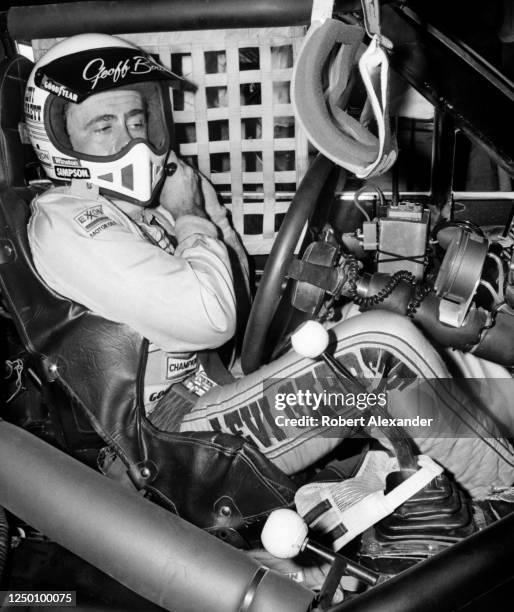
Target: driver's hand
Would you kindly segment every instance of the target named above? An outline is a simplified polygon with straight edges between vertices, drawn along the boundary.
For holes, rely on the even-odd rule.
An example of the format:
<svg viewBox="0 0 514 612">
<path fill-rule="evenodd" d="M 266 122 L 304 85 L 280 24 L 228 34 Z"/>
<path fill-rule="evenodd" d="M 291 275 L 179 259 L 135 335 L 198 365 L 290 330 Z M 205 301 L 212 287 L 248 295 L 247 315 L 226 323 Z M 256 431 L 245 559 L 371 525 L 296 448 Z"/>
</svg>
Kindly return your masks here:
<svg viewBox="0 0 514 612">
<path fill-rule="evenodd" d="M 176 164 L 176 170 L 168 174 L 165 179 L 160 195 L 160 205 L 171 213 L 175 220 L 185 215 L 195 215 L 201 217 L 206 218 L 202 191 L 199 182 L 199 178 L 194 169 L 178 159 L 174 152 L 171 152 L 166 163 L 168 168 L 173 168 L 172 164 Z"/>
</svg>

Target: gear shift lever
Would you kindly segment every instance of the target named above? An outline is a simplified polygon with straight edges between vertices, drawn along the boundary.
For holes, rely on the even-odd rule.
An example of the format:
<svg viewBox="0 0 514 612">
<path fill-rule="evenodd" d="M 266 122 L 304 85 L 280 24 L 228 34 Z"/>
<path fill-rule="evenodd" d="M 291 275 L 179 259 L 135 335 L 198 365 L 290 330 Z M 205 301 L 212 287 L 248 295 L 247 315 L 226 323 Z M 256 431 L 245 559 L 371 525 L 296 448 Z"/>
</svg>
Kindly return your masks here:
<svg viewBox="0 0 514 612">
<path fill-rule="evenodd" d="M 303 551 L 308 550 L 315 554 L 325 562 L 332 564 L 337 560 L 343 562 L 343 572 L 365 582 L 370 585 L 375 585 L 378 579 L 378 574 L 362 566 L 339 554 L 335 553 L 307 538 L 308 528 L 305 522 L 295 511 L 287 509 L 280 509 L 272 512 L 266 522 L 261 535 L 261 540 L 265 549 L 274 556 L 282 559 L 293 558 Z"/>
<path fill-rule="evenodd" d="M 357 377 L 335 358 L 326 351 L 329 341 L 329 335 L 326 329 L 319 323 L 315 321 L 307 321 L 292 335 L 291 340 L 293 348 L 300 355 L 311 359 L 322 358 L 342 385 L 345 381 L 349 381 L 356 385 L 360 392 L 367 392 L 366 388 Z M 394 427 L 397 436 L 391 437 L 386 430 L 384 433 L 393 446 L 401 472 L 405 471 L 404 477 L 406 478 L 419 468 L 409 439 L 401 427 Z M 387 414 L 380 406 L 374 406 L 373 410 L 388 418 Z"/>
</svg>

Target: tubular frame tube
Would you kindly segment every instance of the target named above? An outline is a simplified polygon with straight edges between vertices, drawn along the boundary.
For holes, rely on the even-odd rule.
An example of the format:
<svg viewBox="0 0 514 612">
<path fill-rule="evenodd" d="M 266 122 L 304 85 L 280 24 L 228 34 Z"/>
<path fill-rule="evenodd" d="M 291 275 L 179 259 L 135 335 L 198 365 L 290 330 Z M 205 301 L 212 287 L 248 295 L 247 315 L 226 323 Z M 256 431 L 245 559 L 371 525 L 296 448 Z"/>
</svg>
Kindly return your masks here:
<svg viewBox="0 0 514 612">
<path fill-rule="evenodd" d="M 14 40 L 26 40 L 69 36 L 85 32 L 95 32 L 113 34 L 144 32 L 291 26 L 310 24 L 312 0 L 221 0 L 154 0 L 145 3 L 138 0 L 116 1 L 103 1 L 92 0 L 62 4 L 50 4 L 22 7 L 12 7 L 8 14 L 8 31 Z M 343 12 L 360 8 L 360 0 L 337 0 L 335 9 Z"/>
<path fill-rule="evenodd" d="M 474 54 L 470 57 L 469 48 L 461 42 L 442 33 L 433 23 L 440 20 L 434 19 L 434 12 L 440 11 L 438 3 L 426 2 L 416 2 L 416 13 L 405 5 L 400 8 L 391 6 L 382 6 L 382 34 L 393 42 L 394 48 L 390 58 L 391 67 L 435 106 L 440 107 L 450 114 L 455 122 L 455 126 L 475 142 L 510 175 L 514 177 L 514 142 L 505 126 L 505 117 L 511 116 L 514 90 L 511 82 L 498 78 L 496 70 L 491 70 L 488 64 Z M 488 108 L 495 112 L 484 112 L 484 99 Z M 436 66 L 445 66 L 445 70 L 437 70 Z"/>
<path fill-rule="evenodd" d="M 432 149 L 431 174 L 431 190 L 434 206 L 444 213 L 447 213 L 447 218 L 452 218 L 452 192 L 454 169 L 455 148 L 456 142 L 455 124 L 453 118 L 440 106 L 436 106 L 434 117 L 433 145 Z"/>
<path fill-rule="evenodd" d="M 180 612 L 207 610 L 211 612 L 237 612 L 251 594 L 251 612 L 266 612 L 272 609 L 279 609 L 285 612 L 306 612 L 314 596 L 313 592 L 272 571 L 267 571 L 256 587 L 251 584 L 260 567 L 253 559 L 171 513 L 141 497 L 137 492 L 105 477 L 18 427 L 0 420 L 0 505 L 137 593 L 165 609 Z"/>
</svg>

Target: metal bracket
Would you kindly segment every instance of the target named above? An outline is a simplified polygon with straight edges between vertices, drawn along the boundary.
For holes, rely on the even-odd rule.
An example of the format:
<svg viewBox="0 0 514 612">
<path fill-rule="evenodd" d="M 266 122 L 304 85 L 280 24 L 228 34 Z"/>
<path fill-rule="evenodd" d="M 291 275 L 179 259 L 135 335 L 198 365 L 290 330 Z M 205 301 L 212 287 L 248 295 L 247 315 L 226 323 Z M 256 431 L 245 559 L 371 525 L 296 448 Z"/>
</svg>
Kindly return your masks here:
<svg viewBox="0 0 514 612">
<path fill-rule="evenodd" d="M 16 260 L 16 251 L 14 245 L 11 240 L 7 239 L 0 239 L 0 264 L 10 263 Z"/>
</svg>

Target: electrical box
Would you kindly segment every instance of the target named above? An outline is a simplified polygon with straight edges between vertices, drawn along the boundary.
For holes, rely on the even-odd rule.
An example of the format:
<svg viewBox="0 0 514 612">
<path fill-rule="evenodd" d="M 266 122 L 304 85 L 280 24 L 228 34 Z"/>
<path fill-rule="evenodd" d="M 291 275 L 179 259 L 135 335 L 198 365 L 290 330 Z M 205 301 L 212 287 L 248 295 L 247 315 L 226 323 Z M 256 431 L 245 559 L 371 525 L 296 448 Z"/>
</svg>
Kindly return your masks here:
<svg viewBox="0 0 514 612">
<path fill-rule="evenodd" d="M 388 206 L 385 217 L 378 218 L 378 243 L 377 254 L 378 272 L 392 274 L 401 270 L 406 270 L 414 275 L 418 280 L 423 278 L 425 263 L 425 256 L 428 233 L 430 212 L 420 204 L 408 202 L 402 202 L 397 205 Z"/>
</svg>

